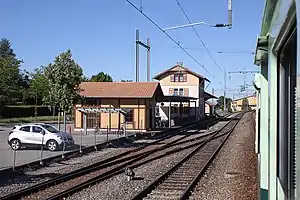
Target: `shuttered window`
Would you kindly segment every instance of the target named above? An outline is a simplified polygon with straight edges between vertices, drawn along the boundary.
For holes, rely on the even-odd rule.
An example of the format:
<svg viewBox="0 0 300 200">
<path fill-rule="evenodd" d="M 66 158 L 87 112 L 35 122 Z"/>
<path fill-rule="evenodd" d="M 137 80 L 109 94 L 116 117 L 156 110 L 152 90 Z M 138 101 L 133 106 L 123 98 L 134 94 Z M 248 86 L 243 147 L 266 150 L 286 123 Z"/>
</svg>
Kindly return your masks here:
<svg viewBox="0 0 300 200">
<path fill-rule="evenodd" d="M 169 95 L 173 95 L 174 93 L 174 89 L 173 88 L 169 88 Z"/>
<path fill-rule="evenodd" d="M 185 73 L 177 73 L 170 75 L 170 82 L 187 82 L 187 74 Z"/>
<path fill-rule="evenodd" d="M 184 74 L 183 77 L 183 81 L 186 82 L 187 82 L 187 74 Z"/>
<path fill-rule="evenodd" d="M 170 75 L 170 82 L 174 82 L 174 75 Z"/>
<path fill-rule="evenodd" d="M 189 96 L 189 89 L 188 88 L 184 88 L 184 96 Z"/>
</svg>

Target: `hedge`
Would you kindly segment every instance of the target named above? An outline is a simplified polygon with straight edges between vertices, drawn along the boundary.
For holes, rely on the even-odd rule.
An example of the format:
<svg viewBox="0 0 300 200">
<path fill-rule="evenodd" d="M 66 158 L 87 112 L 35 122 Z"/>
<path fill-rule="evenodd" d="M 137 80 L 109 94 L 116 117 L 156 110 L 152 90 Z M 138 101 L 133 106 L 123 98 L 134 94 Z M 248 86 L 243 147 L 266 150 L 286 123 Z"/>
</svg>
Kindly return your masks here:
<svg viewBox="0 0 300 200">
<path fill-rule="evenodd" d="M 51 110 L 47 107 L 49 106 L 29 106 L 25 105 L 27 106 L 6 106 L 2 109 L 0 114 L 1 118 L 12 118 L 31 117 L 35 117 L 35 109 L 37 112 L 37 116 L 51 116 L 53 115 L 52 107 Z M 55 109 L 55 113 L 54 114 L 57 115 L 57 109 Z"/>
</svg>

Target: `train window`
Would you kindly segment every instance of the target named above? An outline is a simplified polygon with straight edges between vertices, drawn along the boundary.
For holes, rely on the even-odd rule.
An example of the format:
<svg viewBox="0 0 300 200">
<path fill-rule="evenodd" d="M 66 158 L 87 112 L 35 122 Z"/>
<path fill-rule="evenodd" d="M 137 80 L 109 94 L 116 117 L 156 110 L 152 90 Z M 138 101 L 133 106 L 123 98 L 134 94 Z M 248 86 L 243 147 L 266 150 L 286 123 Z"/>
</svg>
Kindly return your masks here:
<svg viewBox="0 0 300 200">
<path fill-rule="evenodd" d="M 280 59 L 278 61 L 278 103 L 277 118 L 278 116 L 277 134 L 278 138 L 277 143 L 278 151 L 277 158 L 278 170 L 277 175 L 284 190 L 286 194 L 291 190 L 293 182 L 292 178 L 293 176 L 293 167 L 294 150 L 293 152 L 294 147 L 295 123 L 295 103 L 296 75 L 296 62 L 297 50 L 296 31 L 294 31 L 289 39 L 281 50 L 279 56 L 280 54 Z"/>
</svg>

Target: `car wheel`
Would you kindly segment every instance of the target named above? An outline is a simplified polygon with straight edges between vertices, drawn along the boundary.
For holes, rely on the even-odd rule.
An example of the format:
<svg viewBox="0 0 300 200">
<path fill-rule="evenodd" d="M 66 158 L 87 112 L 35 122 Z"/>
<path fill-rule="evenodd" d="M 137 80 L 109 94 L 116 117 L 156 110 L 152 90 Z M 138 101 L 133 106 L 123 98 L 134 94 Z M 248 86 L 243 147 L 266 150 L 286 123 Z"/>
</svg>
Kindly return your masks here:
<svg viewBox="0 0 300 200">
<path fill-rule="evenodd" d="M 12 139 L 10 143 L 10 145 L 13 150 L 17 150 L 21 148 L 21 144 L 20 140 L 16 139 Z"/>
<path fill-rule="evenodd" d="M 55 140 L 51 140 L 47 142 L 47 146 L 48 150 L 53 151 L 57 150 L 58 148 L 58 144 Z"/>
</svg>

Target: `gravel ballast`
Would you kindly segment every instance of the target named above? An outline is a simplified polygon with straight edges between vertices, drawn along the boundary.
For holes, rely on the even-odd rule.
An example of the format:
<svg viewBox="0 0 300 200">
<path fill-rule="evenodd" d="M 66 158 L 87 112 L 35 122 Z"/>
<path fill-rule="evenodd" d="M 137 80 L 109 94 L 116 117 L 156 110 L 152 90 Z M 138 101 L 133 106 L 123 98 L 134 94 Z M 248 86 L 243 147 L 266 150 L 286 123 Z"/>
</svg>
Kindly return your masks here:
<svg viewBox="0 0 300 200">
<path fill-rule="evenodd" d="M 106 148 L 99 151 L 90 153 L 81 157 L 76 157 L 69 160 L 58 163 L 54 163 L 47 167 L 41 168 L 35 171 L 29 171 L 14 178 L 9 180 L 0 180 L 0 196 L 19 190 L 50 179 L 56 176 L 67 173 L 91 164 L 96 163 L 102 160 L 123 152 L 127 151 L 133 148 L 128 142 L 128 146 L 125 142 L 123 145 L 115 146 L 118 148 Z M 128 188 L 122 189 L 128 191 L 130 190 L 131 192 L 126 193 L 128 197 L 133 194 L 142 189 L 140 183 L 145 186 L 166 170 L 172 165 L 176 163 L 181 157 L 187 154 L 192 149 L 189 149 L 166 157 L 157 161 L 153 161 L 149 164 L 139 167 L 135 171 L 137 176 L 141 175 L 143 179 L 141 180 L 135 180 L 132 182 L 127 182 L 126 177 L 122 175 L 111 178 L 112 179 L 119 177 L 119 180 L 125 181 L 124 185 L 131 185 L 134 190 Z M 217 127 L 219 128 L 225 124 L 225 122 L 220 122 L 208 131 L 214 131 Z M 167 143 L 167 141 L 171 141 L 183 136 L 178 136 L 178 135 L 161 142 L 163 143 Z M 151 142 L 148 140 L 141 140 L 133 142 L 137 144 Z M 115 183 L 112 186 L 114 190 L 120 189 L 117 181 L 118 188 Z M 192 137 L 198 137 L 202 132 L 198 133 L 185 139 L 189 139 Z M 120 195 L 120 199 L 124 199 L 122 192 Z M 95 199 L 99 199 L 99 195 L 96 195 Z M 105 181 L 99 184 L 100 185 L 104 184 Z M 116 191 L 116 195 L 120 193 Z M 107 197 L 113 197 L 112 199 L 116 199 L 112 196 Z"/>
<path fill-rule="evenodd" d="M 118 175 L 88 188 L 81 191 L 67 198 L 67 200 L 103 200 L 112 199 L 116 200 L 121 199 L 129 199 L 139 192 L 171 167 L 175 165 L 178 161 L 192 151 L 192 149 L 188 149 L 168 156 L 162 159 L 156 160 L 144 165 L 134 169 L 136 179 L 131 181 L 127 181 L 127 177 L 123 174 Z"/>
<path fill-rule="evenodd" d="M 0 196 L 31 186 L 40 182 L 42 182 L 59 175 L 70 172 L 88 165 L 95 163 L 99 161 L 110 157 L 117 154 L 130 150 L 130 148 L 106 148 L 108 149 L 103 149 L 99 151 L 90 153 L 81 157 L 76 157 L 69 160 L 58 163 L 54 163 L 47 167 L 38 169 L 39 170 L 24 172 L 26 173 L 9 179 L 11 180 L 0 180 Z"/>
<path fill-rule="evenodd" d="M 219 153 L 197 185 L 190 199 L 213 200 L 239 200 L 243 199 L 250 200 L 258 199 L 257 160 L 255 152 L 255 137 L 253 117 L 252 113 L 246 113 L 224 145 Z"/>
</svg>

